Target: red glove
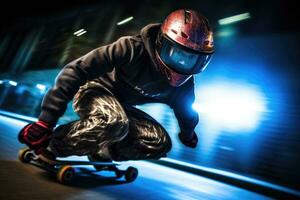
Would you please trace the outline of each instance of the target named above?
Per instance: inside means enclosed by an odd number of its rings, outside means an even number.
[[[46,122],[41,121],[37,121],[37,122],[26,125],[19,133],[18,138],[21,143],[24,143],[28,146],[38,154],[45,148],[48,146],[50,138],[51,138],[53,130],[53,125],[50,124]]]
[[[189,147],[191,148],[195,148],[197,146],[198,140],[197,134],[194,132],[193,131],[193,135],[191,139],[187,139],[183,137],[185,136],[181,133],[178,134],[178,136],[180,140],[184,145]]]

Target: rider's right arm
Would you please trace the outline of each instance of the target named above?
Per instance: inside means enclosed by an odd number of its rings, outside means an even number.
[[[129,37],[123,37],[111,44],[97,48],[76,60],[66,65],[60,72],[56,78],[54,86],[48,91],[44,97],[41,108],[41,113],[39,117],[39,120],[51,123],[56,124],[58,120],[64,113],[66,109],[68,102],[71,101],[74,96],[79,89],[79,87],[86,83],[88,81],[103,75],[104,74],[113,70],[114,67],[118,67],[130,63],[139,51],[139,46],[136,42]]]

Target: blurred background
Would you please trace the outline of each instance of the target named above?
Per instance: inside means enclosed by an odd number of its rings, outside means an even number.
[[[0,52],[0,112],[8,112],[36,118],[39,114],[41,101],[46,91],[53,85],[55,78],[64,65],[97,47],[107,44],[124,35],[138,34],[141,28],[150,23],[161,22],[171,11],[181,8],[190,8],[198,11],[205,15],[213,26],[216,51],[206,71],[196,76],[196,99],[192,107],[199,112],[200,121],[196,128],[199,138],[199,146],[195,149],[189,149],[180,144],[177,138],[179,127],[171,109],[163,104],[150,104],[138,106],[163,124],[172,137],[173,145],[169,158],[197,165],[236,173],[300,190],[300,93],[300,53],[299,49],[300,39],[299,15],[295,5],[287,1],[238,1],[218,0],[204,1],[200,0],[178,1],[110,1],[83,1],[62,2],[41,2],[32,4],[14,1],[1,7]],[[59,123],[70,121],[77,117],[74,113],[71,104]]]

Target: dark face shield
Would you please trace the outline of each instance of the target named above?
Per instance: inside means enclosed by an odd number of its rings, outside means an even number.
[[[165,64],[169,67],[175,71],[179,73],[193,75],[191,74],[196,74],[204,70],[209,62],[211,58],[211,54],[206,54],[200,53],[190,50],[187,49],[179,45],[172,42],[165,38],[163,38],[162,42],[162,46],[160,52],[160,57]]]

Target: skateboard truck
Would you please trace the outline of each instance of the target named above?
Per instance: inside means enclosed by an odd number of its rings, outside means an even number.
[[[28,163],[32,164],[52,173],[56,174],[56,178],[59,183],[64,184],[71,184],[74,179],[76,175],[76,166],[83,165],[92,165],[96,171],[102,171],[104,170],[109,171],[113,171],[115,174],[117,179],[124,177],[127,182],[133,182],[137,178],[138,174],[138,170],[133,167],[129,167],[125,170],[120,170],[117,166],[120,164],[112,162],[104,162],[82,161],[60,160],[51,160],[47,158],[42,156],[42,154],[38,155],[32,150],[27,147],[19,150],[18,156],[20,161],[23,163]]]

